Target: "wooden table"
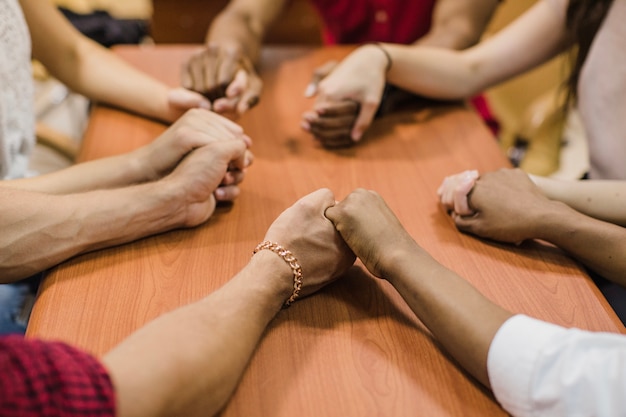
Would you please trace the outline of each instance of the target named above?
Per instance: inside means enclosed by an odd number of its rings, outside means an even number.
[[[347,50],[268,49],[263,52],[264,92],[259,106],[239,120],[254,141],[255,160],[242,187],[242,194],[232,207],[220,208],[206,224],[192,230],[177,231],[74,258],[51,271],[44,283],[28,329],[29,336],[64,340],[100,355],[149,320],[165,312],[195,300],[219,287],[242,267],[276,216],[300,197],[321,187],[331,187],[339,200],[357,186],[379,191],[412,235],[441,262],[468,279],[488,297],[508,309],[559,324],[593,330],[624,332],[623,326],[580,267],[555,248],[534,243],[520,247],[491,243],[459,233],[437,202],[436,191],[444,176],[474,167],[482,172],[508,166],[496,143],[476,115],[457,106],[394,114],[376,121],[367,139],[357,147],[336,151],[324,150],[299,128],[300,115],[312,105],[302,94],[313,68],[331,58],[341,58]],[[223,416],[505,416],[489,392],[473,380],[445,354],[391,286],[354,267],[347,276],[319,293],[280,313],[268,329],[235,394],[223,412]],[[96,107],[86,137],[81,159],[90,159],[127,151],[147,142],[164,129],[162,125],[104,107]],[[126,47],[117,50],[125,59],[175,85],[181,61],[193,51],[192,47],[171,46],[142,48]]]

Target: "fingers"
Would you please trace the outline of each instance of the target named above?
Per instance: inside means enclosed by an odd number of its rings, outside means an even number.
[[[326,101],[317,103],[314,108],[315,112],[321,116],[328,117],[353,116],[355,119],[358,114],[360,106],[358,102],[351,100],[344,100],[336,102],[330,102]]]
[[[303,120],[301,124],[302,128],[314,135],[315,139],[321,142],[323,146],[330,148],[346,147],[354,144],[351,135],[351,130],[355,123],[359,106],[356,102],[349,100],[345,100],[335,103],[324,103],[316,106],[315,111],[306,112],[303,116]]]
[[[327,75],[331,73],[333,69],[337,66],[338,62],[335,60],[331,60],[319,67],[314,70],[312,78],[310,82],[306,87],[304,95],[306,98],[310,98],[318,93],[318,88],[319,84]]]
[[[314,211],[323,217],[326,209],[331,206],[335,205],[335,199],[334,195],[330,189],[326,188],[322,188],[315,191],[303,197],[299,200],[293,205],[303,208],[308,208]]]
[[[198,93],[184,88],[173,88],[168,93],[168,102],[171,106],[176,107],[181,109],[202,108],[207,110],[211,110],[211,104],[205,97]]]
[[[228,185],[226,186],[221,186],[217,188],[214,192],[214,196],[217,201],[224,202],[228,202],[232,201],[238,197],[240,193],[239,187],[235,185]]]
[[[366,99],[361,105],[360,111],[353,128],[351,133],[351,137],[355,142],[361,140],[362,137],[366,129],[369,127],[373,120],[379,105],[379,101],[371,99]]]
[[[454,191],[454,211],[461,216],[466,216],[471,215],[475,212],[469,207],[468,196],[470,192],[473,188],[475,183],[475,178],[466,177],[457,186]]]
[[[469,193],[473,189],[475,182],[479,176],[478,171],[474,170],[468,170],[461,173],[446,177],[437,191],[438,196],[439,195],[442,206],[448,210],[453,210],[458,214],[465,216],[475,213],[469,206],[468,197]]]

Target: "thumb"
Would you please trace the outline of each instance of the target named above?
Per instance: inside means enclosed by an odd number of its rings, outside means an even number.
[[[202,108],[209,110],[211,109],[211,105],[210,101],[200,94],[180,87],[169,90],[167,98],[168,102],[171,106],[183,109]]]
[[[362,103],[361,102],[360,110],[352,130],[351,135],[352,140],[356,142],[361,139],[365,131],[371,124],[375,116],[379,103],[377,100],[367,99]]]
[[[304,95],[307,99],[308,98],[312,97],[318,93],[319,83],[334,70],[338,63],[336,60],[331,60],[320,66],[315,69],[313,73],[312,78],[310,82],[307,86]]]

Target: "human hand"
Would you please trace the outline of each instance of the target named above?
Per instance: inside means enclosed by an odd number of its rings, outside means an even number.
[[[262,88],[262,82],[249,58],[245,56],[240,45],[234,44],[209,44],[205,49],[191,57],[184,66],[182,74],[182,85],[187,88],[203,94],[213,103],[213,110],[219,113],[236,113],[241,114],[258,104]]]
[[[384,88],[386,71],[388,66],[387,55],[376,45],[366,45],[357,49],[347,57],[326,77],[319,84],[318,94],[316,102],[316,108],[322,108],[328,103],[336,103],[351,100],[359,105],[358,115],[350,132],[350,136],[353,141],[359,141],[367,128],[371,124],[381,100]]]
[[[167,103],[165,113],[162,117],[162,119],[169,122],[173,122],[177,120],[189,109],[198,108],[209,110],[211,109],[211,102],[204,96],[196,92],[180,87],[168,90],[167,97]]]
[[[346,100],[341,102],[333,103],[329,102],[317,105],[314,110],[304,113],[301,125],[304,130],[310,133],[324,146],[328,148],[335,148],[351,146],[354,142],[351,136],[351,132],[359,113],[359,104],[350,100]]]
[[[180,226],[187,227],[192,227],[202,223],[210,217],[215,209],[217,201],[231,201],[239,195],[239,189],[237,185],[243,178],[248,161],[246,142],[240,137],[232,137],[227,139],[222,138],[211,140],[207,140],[206,144],[193,150],[185,156],[169,175],[164,179],[179,196],[176,200],[180,203]]]
[[[379,194],[375,192],[357,188],[342,201],[326,210],[325,215],[332,223],[350,248],[372,274],[381,278],[389,278],[396,264],[396,259],[402,259],[407,251],[413,250],[417,245]]]
[[[129,154],[137,168],[138,173],[138,182],[145,182],[159,180],[173,171],[177,166],[190,152],[214,142],[225,141],[242,141],[247,148],[251,145],[251,141],[244,133],[241,127],[228,119],[209,111],[198,109],[189,111],[162,134],[151,143]],[[229,164],[222,174],[219,186],[215,188],[215,198],[219,201],[229,201],[235,198],[238,194],[237,184],[243,180],[245,168],[252,162],[252,154],[246,150],[243,159],[243,165],[239,163]]]
[[[357,118],[359,111],[359,104],[353,101],[347,100],[335,103],[331,102],[318,103],[312,111],[304,112],[301,127],[306,131],[312,134],[315,139],[321,142],[323,146],[330,148],[345,147],[350,146],[354,143],[351,137],[351,130]],[[337,60],[332,60],[315,69],[311,80],[306,89],[304,94],[307,98],[312,97],[318,93],[320,82],[336,68],[338,64]]]
[[[301,295],[311,294],[341,275],[354,263],[355,256],[347,246],[330,221],[324,217],[324,211],[336,203],[333,194],[329,189],[320,189],[300,199],[292,206],[286,210],[272,223],[267,232],[264,240],[275,242],[292,252],[302,266],[303,282]]]
[[[538,229],[543,227],[540,220],[551,208],[554,203],[544,196],[541,192],[525,173],[519,169],[503,169],[498,171],[484,174],[477,180],[469,195],[469,205],[475,212],[472,216],[466,216],[453,212],[452,216],[457,227],[463,231],[494,240],[515,243],[534,238],[539,235]]]
[[[461,173],[446,177],[437,192],[440,198],[440,202],[447,211],[452,211],[461,216],[467,216],[475,213],[468,205],[468,195],[479,176],[478,171],[474,170],[468,170]]]

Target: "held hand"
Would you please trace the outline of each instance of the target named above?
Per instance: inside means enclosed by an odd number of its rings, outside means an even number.
[[[335,60],[331,60],[316,68],[313,73],[310,83],[307,86],[304,95],[306,98],[310,98],[318,94],[318,90],[320,82],[331,73],[338,66],[338,61]]]
[[[277,243],[292,252],[301,265],[303,274],[303,284],[301,295],[306,295],[316,291],[342,274],[354,263],[355,257],[328,219],[324,217],[324,210],[336,203],[333,194],[329,189],[320,189],[300,199],[292,206],[286,210],[275,220],[266,233],[265,240]]]
[[[208,110],[212,109],[210,101],[199,93],[183,88],[174,88],[169,90],[167,97],[166,113],[163,118],[165,121],[173,122],[180,118],[187,110],[195,108],[200,108]]]
[[[485,174],[478,179],[469,195],[469,204],[476,213],[471,216],[463,216],[457,213],[452,213],[455,223],[460,230],[490,239],[507,242],[517,243],[537,236],[537,228],[541,226],[538,220],[555,204],[545,197],[524,172],[518,169],[503,169],[498,171]]]
[[[301,125],[304,130],[312,134],[324,147],[331,148],[347,147],[355,144],[351,136],[351,132],[357,118],[359,111],[359,104],[353,101],[347,100],[334,103],[326,103],[318,105],[313,111],[307,112],[303,115],[303,119]]]
[[[381,100],[385,83],[386,70],[388,65],[387,56],[379,47],[372,45],[366,45],[357,49],[346,58],[335,68],[333,72],[320,82],[316,106],[322,107],[329,103],[334,103],[351,100],[359,104],[359,112],[350,134],[352,141],[359,141],[367,128],[371,124]]]
[[[219,196],[224,200],[233,199],[240,193],[236,184],[230,184],[220,191],[220,186],[229,168],[243,173],[246,163],[246,143],[240,138],[212,141],[188,154],[165,180],[171,183],[180,196],[177,200],[181,202],[181,218],[180,225],[186,227],[193,227],[206,221],[214,211]]]
[[[333,224],[348,245],[371,273],[380,278],[388,278],[391,273],[395,260],[403,258],[401,254],[411,250],[417,245],[379,194],[375,192],[362,189],[357,189],[336,205],[327,209],[325,215]]]
[[[479,176],[478,171],[474,170],[469,170],[458,174],[446,177],[437,192],[440,198],[440,202],[447,211],[452,211],[461,216],[468,216],[475,213],[469,206],[468,201],[468,195]]]
[[[187,154],[195,149],[216,141],[239,140],[250,146],[251,142],[239,125],[221,116],[209,111],[200,109],[194,109],[188,111],[177,121],[151,143],[135,151],[131,154],[140,173],[139,178],[143,181],[152,181],[157,180],[170,173]]]
[[[182,79],[183,86],[203,94],[213,102],[213,110],[220,113],[236,113],[241,114],[258,104],[262,88],[262,82],[257,74],[251,61],[244,54],[239,45],[224,45],[210,44],[202,51],[192,56],[183,68]]]

